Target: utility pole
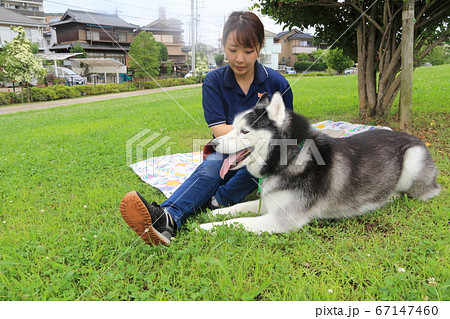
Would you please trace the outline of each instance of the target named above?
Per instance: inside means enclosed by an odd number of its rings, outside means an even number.
[[[414,12],[414,0],[407,0],[403,2],[402,23],[402,42],[401,77],[400,100],[400,126],[401,130],[411,133],[412,117],[412,95],[413,73],[413,65],[414,25],[415,21]]]
[[[195,75],[195,71],[196,51],[196,14],[195,10],[196,0],[191,0],[191,44],[192,64],[192,75]]]

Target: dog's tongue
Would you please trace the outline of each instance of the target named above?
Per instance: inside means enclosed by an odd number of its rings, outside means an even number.
[[[240,156],[248,150],[245,149],[243,150],[233,154],[230,154],[224,161],[221,168],[219,173],[221,178],[224,179],[224,178],[226,174],[229,170],[231,166],[231,165],[235,165],[236,159],[240,157]]]

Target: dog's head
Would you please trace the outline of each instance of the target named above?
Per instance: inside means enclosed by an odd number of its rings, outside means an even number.
[[[217,138],[213,142],[213,146],[218,152],[231,155],[224,161],[221,171],[222,179],[229,169],[238,169],[246,165],[250,173],[257,177],[262,177],[266,172],[265,167],[272,161],[279,161],[280,153],[279,155],[280,148],[272,143],[275,140],[290,138],[285,132],[289,125],[292,112],[286,109],[281,94],[276,91],[270,101],[268,94],[264,93],[254,108],[239,114],[235,118],[232,131],[227,134]]]

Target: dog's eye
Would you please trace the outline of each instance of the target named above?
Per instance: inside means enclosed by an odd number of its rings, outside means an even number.
[[[245,134],[249,133],[249,131],[244,129],[241,129],[240,132],[241,134]]]

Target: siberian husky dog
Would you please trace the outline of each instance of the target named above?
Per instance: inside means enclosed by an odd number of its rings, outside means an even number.
[[[359,216],[382,206],[388,202],[392,197],[404,194],[420,200],[426,200],[439,194],[441,187],[436,181],[437,169],[426,147],[420,139],[402,132],[397,132],[381,129],[375,129],[344,138],[334,138],[313,129],[306,118],[285,108],[281,95],[277,91],[269,102],[268,94],[264,94],[254,108],[237,115],[231,132],[212,141],[217,152],[230,154],[224,162],[220,173],[223,177],[229,169],[238,169],[246,166],[249,172],[260,179],[261,203],[257,200],[211,211],[213,215],[227,214],[233,217],[239,212],[259,212],[260,216],[230,219],[224,222],[209,223],[200,225],[202,229],[210,230],[216,225],[239,223],[247,230],[257,233],[282,233],[298,229],[313,219],[338,218]]]

